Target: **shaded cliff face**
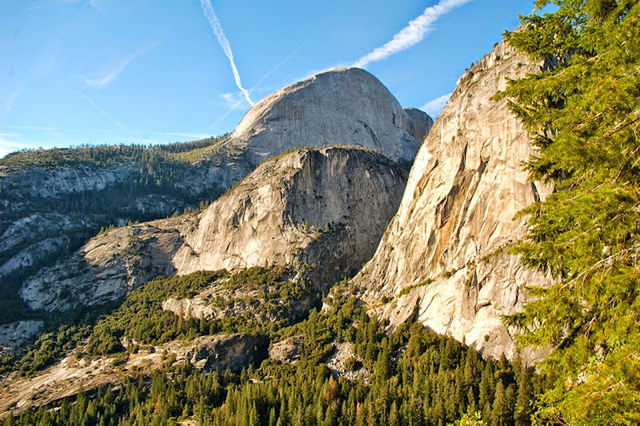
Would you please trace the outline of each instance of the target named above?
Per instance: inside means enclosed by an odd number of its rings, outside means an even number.
[[[397,210],[407,178],[407,171],[380,154],[357,148],[325,148],[321,149],[298,149],[262,164],[226,195],[215,201],[199,215],[190,214],[116,229],[95,237],[72,257],[42,271],[23,285],[19,293],[32,309],[65,310],[112,300],[157,275],[185,274],[201,270],[233,269],[269,265],[291,265],[320,290],[347,276],[352,276],[372,256],[388,222]]]
[[[397,210],[407,174],[396,165],[379,154],[358,149],[328,148],[320,150],[301,149],[262,165],[235,188],[229,196],[222,197],[201,215],[197,231],[186,237],[185,243],[173,260],[180,275],[199,270],[233,269],[241,267],[282,264],[295,264],[318,265],[313,273],[322,277],[326,285],[358,271],[361,265],[371,257],[388,221]]]
[[[454,93],[425,140],[413,166],[402,202],[373,258],[353,281],[361,290],[372,309],[395,325],[409,319],[416,319],[437,332],[447,334],[482,351],[485,356],[515,355],[511,333],[502,324],[500,316],[519,310],[524,302],[523,285],[542,282],[543,277],[520,266],[518,259],[503,249],[527,230],[526,218],[513,219],[516,213],[548,193],[548,189],[529,183],[522,164],[533,153],[529,138],[523,127],[508,110],[506,102],[489,99],[498,91],[504,89],[508,78],[516,78],[541,69],[501,42],[460,79]]]
[[[407,113],[382,83],[370,73],[358,68],[338,68],[321,73],[277,91],[265,98],[249,110],[229,139],[229,145],[241,150],[245,158],[252,164],[258,164],[266,158],[296,147],[313,145],[318,147],[337,144],[362,146],[378,151],[399,162],[413,161],[426,132],[430,126],[431,120],[424,112],[417,110]]]
[[[426,114],[418,110],[404,110],[379,80],[364,70],[345,68],[325,72],[277,91],[250,109],[232,136],[156,148],[114,146],[110,147],[39,151],[16,154],[13,158],[0,160],[0,283],[12,294],[0,295],[13,297],[17,286],[43,267],[71,254],[104,226],[125,224],[130,221],[143,221],[166,217],[177,211],[216,199],[224,190],[242,179],[263,161],[290,149],[303,146],[358,145],[373,149],[403,163],[411,163],[432,121]],[[0,314],[0,324],[16,316]]]

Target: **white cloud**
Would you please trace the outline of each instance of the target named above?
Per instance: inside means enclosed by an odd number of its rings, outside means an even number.
[[[85,83],[90,86],[101,88],[105,86],[115,79],[118,75],[122,73],[125,69],[133,60],[149,51],[157,45],[155,42],[154,44],[127,56],[122,60],[113,65],[103,76],[91,78],[87,77],[84,78]]]
[[[105,0],[90,0],[90,5],[99,13],[104,13],[106,9],[106,3],[109,1]]]
[[[23,125],[9,125],[8,128],[16,129],[35,130],[45,130],[54,131],[61,130],[60,128],[43,126]]]
[[[423,40],[426,35],[433,30],[432,25],[442,16],[459,6],[463,5],[472,0],[441,0],[438,4],[426,8],[420,16],[409,22],[409,24],[399,32],[395,34],[392,40],[377,48],[354,63],[355,67],[363,67],[372,62],[382,60],[394,54],[413,46]]]
[[[38,147],[27,144],[5,139],[4,136],[10,134],[0,134],[0,158],[1,158],[12,152],[22,149],[33,149]],[[16,136],[18,135],[13,135]]]
[[[130,55],[124,59],[124,60],[117,64],[110,70],[104,76],[92,79],[85,77],[84,80],[87,85],[99,88],[103,87],[115,79],[127,66],[127,65],[137,57],[137,55]]]
[[[428,114],[432,117],[437,117],[446,104],[452,94],[451,92],[446,94],[432,100],[428,102],[420,108],[422,110]]]
[[[79,91],[77,91],[78,95],[89,102],[94,108],[113,123],[122,129],[125,130],[124,126],[118,121],[116,120],[94,101],[86,95],[83,93]]]
[[[210,0],[201,0],[201,6],[204,13],[209,22],[212,29],[217,38],[219,44],[222,48],[229,61],[236,85],[243,94],[249,104],[254,105],[254,103],[250,97],[249,91],[243,87],[239,73],[235,63],[233,53],[229,42],[224,32],[220,22],[211,4]]]

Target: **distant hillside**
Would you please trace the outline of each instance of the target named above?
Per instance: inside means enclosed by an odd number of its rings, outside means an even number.
[[[0,323],[11,321],[30,314],[16,297],[16,289],[25,277],[54,261],[69,254],[104,227],[165,217],[216,199],[225,190],[225,178],[215,171],[216,160],[202,153],[206,148],[227,138],[223,136],[188,143],[148,147],[132,145],[101,146],[27,151],[11,154],[0,160]]]

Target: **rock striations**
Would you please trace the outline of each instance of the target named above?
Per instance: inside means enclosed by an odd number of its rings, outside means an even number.
[[[400,202],[407,177],[407,171],[383,155],[359,148],[332,147],[320,149],[300,148],[265,162],[231,190],[198,215],[190,214],[115,229],[97,236],[70,258],[43,270],[23,285],[19,293],[32,309],[65,310],[80,306],[101,303],[120,297],[127,291],[158,275],[185,274],[201,270],[233,269],[269,265],[292,265],[321,290],[338,280],[355,274],[373,254],[388,222],[393,216]]]
[[[185,243],[174,258],[174,265],[180,274],[201,270],[233,269],[264,265],[316,265],[318,279],[329,285],[347,275],[353,275],[371,257],[387,223],[396,211],[404,189],[406,172],[395,164],[377,153],[360,149],[334,147],[321,149],[299,149],[263,164],[229,194],[218,200],[199,217],[199,227],[185,238]]]
[[[465,73],[417,155],[399,210],[390,224],[374,256],[353,281],[361,290],[373,310],[394,325],[414,318],[437,332],[447,334],[482,351],[485,356],[498,357],[504,352],[509,358],[515,354],[512,336],[501,321],[501,315],[516,312],[524,302],[523,285],[542,282],[543,277],[522,267],[517,258],[504,249],[527,230],[526,218],[514,218],[517,212],[547,194],[548,189],[529,182],[521,164],[533,153],[527,132],[507,108],[507,102],[491,100],[494,94],[505,87],[507,80],[540,70],[540,65],[534,65],[503,42]]]
[[[244,158],[252,164],[257,164],[266,159],[292,148],[311,145],[324,146],[339,144],[362,146],[375,150],[399,162],[412,162],[432,121],[428,115],[421,111],[413,109],[405,111],[389,91],[376,77],[359,68],[339,68],[323,72],[274,92],[250,109],[230,137],[228,144],[243,152]]]
[[[84,161],[82,155],[75,161],[65,160],[62,152],[23,153],[16,156],[39,157],[43,160],[16,167],[0,160],[0,284],[11,274],[21,279],[49,264],[64,251],[77,249],[102,226],[125,224],[130,221],[160,218],[213,199],[225,189],[241,180],[263,161],[291,149],[305,146],[354,145],[366,147],[384,154],[401,163],[411,163],[432,121],[428,115],[416,109],[404,110],[382,83],[366,71],[354,68],[341,68],[321,73],[277,91],[250,109],[231,136],[211,140],[209,147],[202,140],[180,148],[188,151],[167,154],[162,148],[154,148],[148,152],[134,152],[133,157],[145,158],[160,154],[170,160],[140,164],[128,158],[116,161]],[[152,168],[154,175],[148,176],[138,171]],[[153,182],[162,179],[162,188],[154,188]]]

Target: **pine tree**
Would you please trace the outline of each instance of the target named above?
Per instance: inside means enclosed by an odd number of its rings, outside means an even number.
[[[516,426],[527,426],[531,425],[532,406],[533,398],[534,398],[530,375],[529,371],[523,367],[519,376],[517,399],[514,418]]]
[[[494,401],[492,409],[491,420],[491,424],[495,426],[501,426],[510,425],[509,421],[508,416],[509,409],[504,387],[501,381],[497,382]]]
[[[400,421],[399,414],[396,402],[394,401],[391,405],[388,418],[388,425],[391,426],[398,426],[400,425]]]
[[[512,82],[501,96],[509,98],[511,108],[533,136],[537,151],[527,164],[531,178],[553,184],[555,193],[524,211],[529,215],[530,230],[517,249],[525,265],[551,275],[555,282],[547,287],[533,287],[528,290],[535,300],[527,304],[523,313],[512,316],[509,322],[525,331],[521,344],[553,348],[553,352],[542,365],[541,372],[553,385],[542,400],[548,405],[538,413],[543,420],[564,423],[640,423],[640,298],[640,222],[638,218],[640,202],[640,3],[636,0],[536,0],[538,9],[550,3],[557,5],[553,13],[524,17],[522,30],[507,34],[508,42],[535,60],[548,60],[544,72]]]

